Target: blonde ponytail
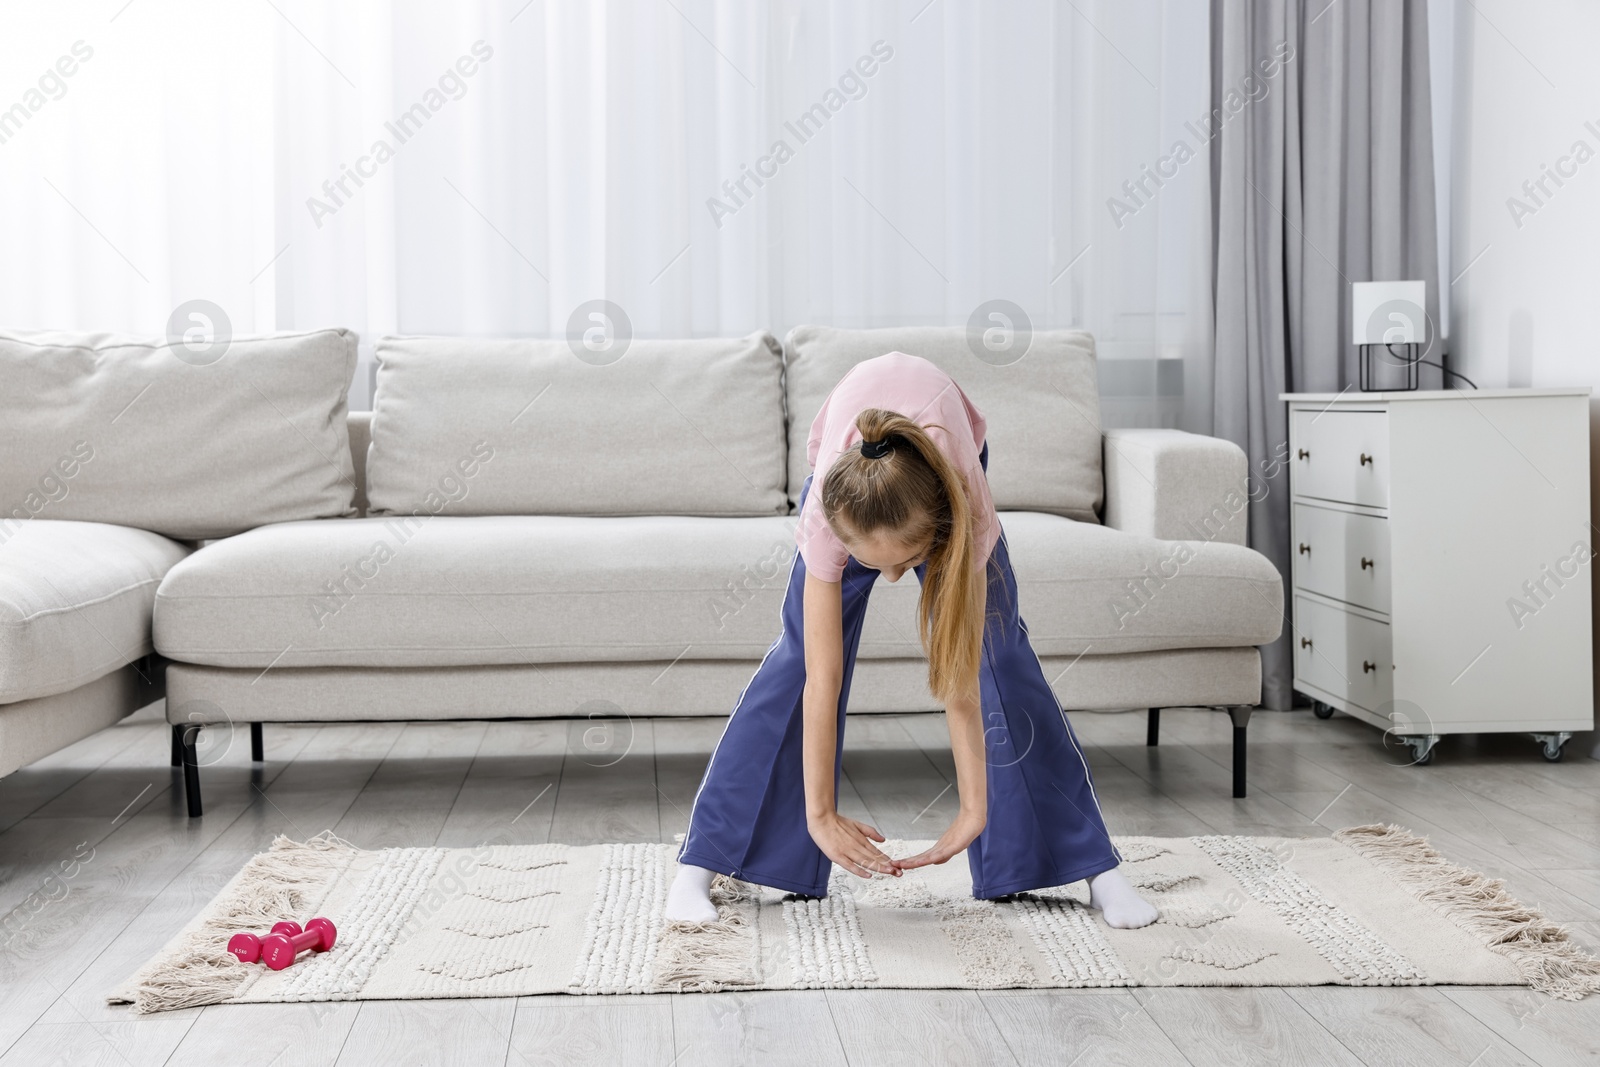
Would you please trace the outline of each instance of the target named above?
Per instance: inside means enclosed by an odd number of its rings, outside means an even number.
[[[945,703],[960,699],[977,700],[987,591],[986,569],[979,566],[975,516],[965,478],[919,424],[899,413],[870,407],[859,413],[855,423],[863,442],[880,442],[893,436],[909,445],[877,458],[864,457],[858,447],[846,451],[828,468],[822,490],[822,508],[830,525],[855,537],[886,529],[914,545],[932,537],[918,610],[918,633],[929,663],[927,685],[936,698]]]

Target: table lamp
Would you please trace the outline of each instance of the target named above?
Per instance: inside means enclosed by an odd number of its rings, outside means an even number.
[[[1426,282],[1420,281],[1352,282],[1351,317],[1352,340],[1359,348],[1358,384],[1361,391],[1408,391],[1418,389],[1418,365],[1422,355],[1421,347],[1428,342],[1428,320],[1425,310]]]

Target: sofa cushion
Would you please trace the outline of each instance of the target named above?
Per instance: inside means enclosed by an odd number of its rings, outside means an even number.
[[[794,546],[792,517],[753,518],[512,516],[436,516],[277,524],[209,544],[168,575],[157,595],[155,630],[158,651],[183,662],[223,666],[438,666],[576,661],[699,658],[759,659],[773,638]]]
[[[15,519],[71,519],[138,527],[185,540],[219,537],[274,521],[352,515],[353,475],[345,423],[347,392],[356,362],[356,337],[343,329],[230,340],[220,351],[194,353],[181,344],[100,334],[0,333],[0,513]]]
[[[1102,495],[1100,418],[1093,336],[1080,330],[1034,331],[1021,357],[979,358],[963,328],[927,327],[875,329],[840,329],[810,325],[793,328],[785,342],[785,382],[789,421],[788,492],[795,503],[808,470],[806,445],[811,424],[828,393],[852,365],[895,350],[927,358],[956,380],[985,417],[990,448],[988,475],[995,504],[999,510],[1034,510],[1096,523]]]
[[[1002,528],[1019,587],[1018,607],[1039,656],[1107,655],[1142,651],[1256,646],[1276,640],[1283,622],[1282,582],[1268,558],[1246,547],[1216,542],[1159,540],[1039,512],[1000,512]],[[882,602],[867,614],[862,637],[862,655],[901,656],[917,654],[915,615],[917,584],[914,580],[876,584],[872,600]]]
[[[441,517],[281,523],[210,544],[172,569],[158,591],[155,615],[155,647],[169,658],[195,664],[257,668],[335,666],[407,667],[689,659],[760,659],[779,633],[779,611],[794,557],[793,516],[758,518],[513,516]],[[1022,610],[1040,655],[1251,645],[1274,638],[1280,622],[1281,591],[1276,574],[1263,556],[1238,546],[1193,544],[1186,554],[1165,543],[1046,514],[1013,512],[1001,516],[1021,584]],[[877,583],[860,654],[870,658],[920,656],[915,623],[916,579]]]
[[[395,337],[380,339],[367,481],[370,515],[675,515],[760,516],[786,513],[781,352],[775,338],[760,332],[739,339],[633,340],[614,362],[593,362],[577,357],[566,341]]]
[[[37,519],[25,522],[0,522],[0,704],[65,692],[94,680],[152,651],[151,616],[157,586],[170,568],[188,554],[189,548],[152,532],[108,524]]]

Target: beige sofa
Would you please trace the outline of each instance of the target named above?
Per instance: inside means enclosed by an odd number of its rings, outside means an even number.
[[[0,734],[0,777],[106,727],[163,696],[165,669],[153,646],[152,619],[158,584],[198,543],[289,518],[352,515],[353,470],[327,458],[347,454],[345,392],[356,362],[355,338],[345,330],[326,330],[189,347],[117,334],[0,333]]]
[[[896,349],[925,356],[949,370],[988,418],[989,476],[1018,577],[1022,612],[1047,676],[1067,709],[1221,706],[1234,717],[1236,797],[1244,795],[1244,726],[1260,692],[1259,645],[1277,638],[1282,622],[1282,580],[1266,558],[1244,547],[1246,459],[1235,445],[1170,430],[1100,430],[1092,337],[1076,331],[1037,333],[1023,358],[994,363],[968,345],[964,331],[936,329],[852,331],[798,327],[781,347],[772,337],[632,343],[621,358],[589,358],[564,342],[383,338],[373,414],[350,414],[347,427],[356,515],[270,523],[209,542],[168,569],[154,600],[154,641],[167,666],[168,713],[193,815],[200,815],[201,731],[277,722],[726,714],[778,632],[810,422],[830,386],[855,361]],[[881,583],[873,593],[850,697],[853,712],[932,710],[914,620],[917,585]]]

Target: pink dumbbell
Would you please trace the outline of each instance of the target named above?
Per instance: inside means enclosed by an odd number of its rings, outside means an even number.
[[[228,951],[246,964],[263,960],[271,969],[281,970],[291,965],[300,951],[326,952],[335,944],[337,933],[334,923],[325,918],[315,918],[308,921],[304,931],[295,922],[279,922],[265,938],[249,933],[235,934],[228,944]]]
[[[250,963],[258,961],[261,957],[264,937],[251,933],[239,933],[231,938],[227,950],[243,962]],[[291,937],[302,933],[302,927],[295,921],[282,921],[272,927],[270,934],[280,934]]]

